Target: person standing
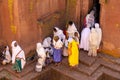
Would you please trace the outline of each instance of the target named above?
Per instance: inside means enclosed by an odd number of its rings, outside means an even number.
[[[98,36],[96,31],[95,28],[92,28],[90,33],[89,40],[89,49],[88,56],[97,56],[97,50],[98,40]]]
[[[61,61],[62,59],[62,53],[63,41],[62,43],[61,38],[60,40],[58,36],[54,36],[53,41],[53,60],[57,66]]]
[[[87,25],[88,26],[84,28],[81,33],[81,37],[80,44],[80,48],[86,51],[90,50],[89,49],[89,41],[90,29],[90,25],[91,24]]]
[[[69,42],[68,45],[68,51],[69,57],[68,58],[69,66],[72,67],[77,67],[79,63],[79,55],[78,42],[76,42],[73,38],[69,38],[68,41]]]
[[[74,36],[74,32],[78,32],[76,27],[73,21],[69,21],[67,31],[66,30],[68,37],[73,37]]]
[[[16,70],[17,72],[21,72],[24,67],[26,63],[25,54],[24,52],[18,44],[17,41],[12,41],[12,45],[11,43],[12,49],[12,58],[13,70]]]
[[[98,41],[97,48],[98,50],[102,39],[102,32],[101,28],[100,28],[98,23],[95,23],[95,29],[97,33],[98,37]]]

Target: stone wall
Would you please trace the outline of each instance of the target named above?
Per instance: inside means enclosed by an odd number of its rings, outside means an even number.
[[[65,24],[63,19],[63,23],[61,19],[62,18],[63,18],[63,14],[65,10],[65,0],[64,1],[58,0],[25,0],[27,1],[21,0],[0,0],[0,25],[1,25],[0,29],[1,35],[0,33],[0,38],[4,40],[9,46],[13,40],[17,40],[22,48],[24,49],[27,54],[30,50],[35,48],[37,42],[41,42],[45,36],[46,37],[49,34],[45,32],[50,32],[52,33],[52,27],[56,26],[60,26],[65,27],[61,25]],[[62,14],[59,14],[59,18],[55,19],[56,21],[56,23],[53,24],[55,25],[48,24],[48,27],[51,29],[47,29],[46,25],[41,26],[38,22],[39,19],[43,19],[41,21],[47,20],[49,16],[45,17],[46,15],[53,16],[50,18],[52,23],[54,19],[56,14],[56,12]],[[62,24],[58,23],[57,22],[60,21],[61,21]],[[46,24],[49,21],[45,21]],[[44,31],[45,28],[46,30],[47,31]]]
[[[120,15],[118,14],[120,14],[119,10],[120,10],[119,6],[120,2],[119,0],[118,1],[112,0],[100,0],[101,7],[101,11],[100,22],[102,28],[103,34],[103,38],[102,40],[103,44],[103,48],[102,46],[103,52],[104,52],[116,57],[120,57],[120,41],[119,43],[120,39],[119,35],[120,33],[120,19],[119,21]]]
[[[27,53],[32,49],[34,49],[36,45],[35,46],[36,42],[40,42],[47,36],[53,35],[52,34],[52,28],[55,26],[57,26],[61,28],[62,30],[65,26],[67,21],[72,20],[74,21],[77,26],[78,30],[80,31],[82,27],[83,21],[86,15],[92,6],[94,4],[92,4],[94,0],[25,0],[27,1],[21,0],[0,0],[0,40],[3,40],[8,43],[9,46],[13,40],[17,40],[25,51]],[[119,14],[120,14],[119,10],[119,5],[120,1],[108,0],[99,0],[100,4],[101,4],[100,11],[100,24],[103,32],[102,45],[102,51],[105,53],[107,53],[116,57],[120,57],[120,42],[119,44],[120,39],[119,35],[120,33],[120,25]]]

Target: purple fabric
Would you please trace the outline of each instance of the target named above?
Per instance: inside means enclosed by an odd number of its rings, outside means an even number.
[[[62,50],[61,49],[57,49],[53,48],[53,58],[54,62],[61,62],[62,58]]]

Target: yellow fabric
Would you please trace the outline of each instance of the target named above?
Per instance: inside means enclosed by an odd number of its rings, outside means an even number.
[[[71,66],[75,66],[79,64],[79,56],[78,43],[74,40],[68,44],[68,50],[69,58],[68,59],[70,67]]]

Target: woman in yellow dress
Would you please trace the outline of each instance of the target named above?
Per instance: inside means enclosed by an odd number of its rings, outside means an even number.
[[[69,38],[68,41],[69,42],[68,45],[68,55],[69,53],[68,61],[70,66],[73,67],[77,67],[79,63],[79,53],[78,44],[80,44],[73,39],[74,38]]]

